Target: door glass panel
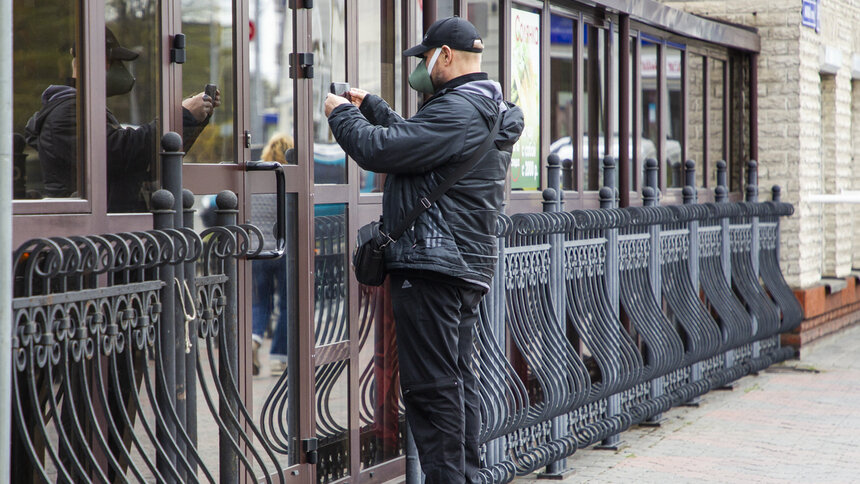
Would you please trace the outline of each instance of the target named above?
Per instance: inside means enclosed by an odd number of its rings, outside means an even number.
[[[316,346],[323,346],[347,340],[348,336],[347,271],[346,204],[318,204],[314,209],[315,257],[314,273],[315,281],[315,336]]]
[[[704,121],[707,111],[704,105],[704,76],[705,58],[699,54],[690,53],[687,58],[688,62],[689,87],[688,98],[688,118],[687,129],[688,157],[696,162],[696,187],[704,187],[704,143],[705,139],[704,126]],[[711,165],[717,160],[711,160]]]
[[[233,35],[233,2],[229,0],[182,0],[182,31],[186,37],[187,60],[183,67],[183,106],[190,109],[183,109],[183,135],[186,154],[184,159],[185,163],[235,163],[234,125],[235,85],[233,60],[234,56]],[[220,92],[220,106],[211,110],[200,110],[197,100],[202,99],[206,84],[214,84]]]
[[[324,484],[336,481],[350,474],[349,443],[348,431],[349,427],[349,360],[343,360],[315,367],[315,388],[317,415],[316,419],[319,457],[317,469],[317,484]]]
[[[551,133],[550,152],[556,154],[565,166],[574,160],[574,147],[572,141],[574,134],[574,117],[576,113],[574,102],[574,20],[553,14],[551,20],[551,50],[550,79]],[[573,187],[569,179],[569,170],[564,170],[562,186],[569,189]]]
[[[313,93],[314,97],[312,105],[314,124],[314,180],[316,184],[345,184],[347,180],[347,171],[345,155],[335,140],[328,125],[324,110],[324,103],[331,82],[342,82],[346,80],[346,67],[345,18],[346,14],[345,0],[322,0],[314,3],[312,11],[312,21],[314,64]]]
[[[681,50],[674,47],[666,46],[666,73],[668,112],[669,117],[667,125],[666,142],[666,183],[669,188],[682,188],[684,181],[681,139],[683,120],[682,97],[682,69]]]
[[[160,80],[161,59],[160,54],[158,20],[160,13],[159,2],[155,0],[130,1],[126,0],[108,0],[105,7],[106,41],[107,139],[107,191],[109,212],[138,212],[149,211],[148,201],[152,192],[158,188],[158,168],[157,158],[161,129],[159,119],[161,85]]]
[[[403,46],[401,40],[401,2],[393,0],[380,0],[367,3],[367,7],[358,9],[359,20],[357,27],[359,40],[358,45],[359,56],[358,71],[358,87],[382,97],[392,109],[402,113],[402,85],[400,81],[402,72]],[[364,193],[371,192],[382,192],[384,181],[384,174],[378,174],[360,169],[360,191]]]
[[[361,465],[363,470],[402,455],[404,451],[405,419],[399,391],[399,371],[397,356],[395,327],[390,301],[387,296],[387,291],[381,287],[361,286],[359,298],[360,337],[359,360],[359,396]]]
[[[251,156],[253,160],[279,161],[284,162],[284,150],[293,146],[293,110],[294,106],[293,89],[293,81],[289,76],[289,55],[292,50],[292,11],[285,2],[266,2],[256,1],[251,3],[254,26],[254,35],[250,43],[250,100],[252,143]],[[254,6],[259,7],[259,11],[254,10]]]
[[[78,92],[75,88],[75,78],[83,56],[75,57],[75,53],[82,51],[79,42],[79,15],[76,0],[59,0],[51,2],[13,2],[13,90],[12,105],[14,149],[13,174],[14,199],[67,198],[84,198],[82,180],[85,175],[81,152],[82,124]]]
[[[605,45],[605,30],[589,24],[584,30],[583,41],[583,71],[584,75],[583,116],[584,128],[582,145],[583,149],[583,170],[584,184],[583,189],[592,191],[599,190],[603,183],[601,165],[606,144],[604,133],[606,121],[605,116],[605,65],[606,60]]]

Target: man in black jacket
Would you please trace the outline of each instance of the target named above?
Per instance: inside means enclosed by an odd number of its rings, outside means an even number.
[[[422,43],[405,51],[404,55],[424,58],[408,80],[414,89],[432,95],[411,119],[403,119],[380,98],[358,89],[350,90],[349,99],[329,94],[325,107],[331,129],[340,146],[364,169],[387,174],[383,198],[383,229],[389,233],[414,207],[461,164],[470,160],[490,133],[497,117],[503,117],[494,144],[478,164],[415,221],[396,242],[387,246],[385,262],[390,274],[391,295],[396,325],[401,387],[405,402],[407,418],[414,435],[427,484],[473,482],[479,463],[479,396],[471,366],[474,331],[480,300],[489,288],[497,260],[496,219],[503,203],[511,150],[523,130],[522,110],[503,100],[500,86],[480,70],[482,42],[476,28],[464,19],[453,17],[436,21],[428,30]]]

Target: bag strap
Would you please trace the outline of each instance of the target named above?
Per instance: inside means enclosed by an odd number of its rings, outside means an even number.
[[[419,202],[388,236],[389,242],[397,241],[403,233],[424,211],[428,209],[449,189],[472,169],[486,154],[492,145],[499,130],[502,114],[501,110],[496,118],[495,123],[489,134],[482,144],[471,158],[467,162],[463,163],[449,176],[428,195],[419,199]]]

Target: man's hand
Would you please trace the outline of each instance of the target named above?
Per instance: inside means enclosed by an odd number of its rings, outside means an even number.
[[[214,108],[220,106],[221,102],[220,90],[216,90],[216,95],[214,99],[202,92],[183,100],[182,106],[189,111],[198,122],[202,122],[213,112]]]
[[[343,104],[348,104],[351,102],[343,97],[329,93],[326,98],[325,103],[325,113],[326,117],[329,117],[332,111],[337,107]]]
[[[364,99],[368,92],[364,90],[356,88],[352,88],[349,90],[350,100],[356,107],[360,107]]]

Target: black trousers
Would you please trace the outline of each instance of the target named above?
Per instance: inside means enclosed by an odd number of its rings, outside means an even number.
[[[396,328],[401,385],[406,411],[406,416],[414,436],[422,469],[426,476],[426,484],[472,483],[479,464],[479,452],[478,439],[480,428],[479,395],[475,378],[471,368],[472,350],[479,305],[483,292],[479,289],[458,286],[404,274],[390,274],[391,294]]]

